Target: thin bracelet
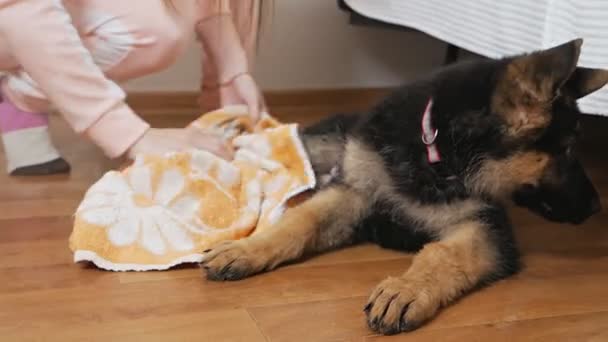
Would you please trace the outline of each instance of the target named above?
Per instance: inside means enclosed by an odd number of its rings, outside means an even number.
[[[230,78],[226,81],[222,82],[220,82],[210,85],[203,84],[201,89],[214,89],[226,87],[230,85],[236,80],[241,77],[246,75],[250,75],[250,72],[246,71],[244,71],[236,74]]]
[[[244,71],[236,74],[230,78],[226,81],[218,83],[219,86],[221,87],[225,87],[230,85],[237,79],[241,77],[246,75],[250,75],[249,71]]]

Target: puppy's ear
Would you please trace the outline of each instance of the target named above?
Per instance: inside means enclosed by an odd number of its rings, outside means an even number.
[[[608,70],[578,67],[567,81],[563,89],[571,95],[578,99],[590,94],[598,90],[608,83]]]
[[[508,134],[515,138],[540,132],[549,124],[551,117],[550,102],[558,95],[560,90],[575,71],[581,49],[582,39],[578,39],[549,49],[514,58],[508,61],[506,67],[499,77],[492,101],[493,111],[503,117],[506,124]]]
[[[508,66],[505,81],[513,81],[518,83],[520,87],[527,91],[534,99],[547,101],[553,99],[559,90],[575,71],[579,57],[583,40],[578,39],[555,47],[528,55],[515,58]]]

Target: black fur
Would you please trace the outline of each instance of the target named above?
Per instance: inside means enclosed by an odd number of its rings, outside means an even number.
[[[370,328],[380,333],[391,334],[414,329],[433,317],[438,309],[467,292],[511,275],[520,269],[519,255],[504,201],[511,199],[550,220],[561,222],[581,223],[600,209],[599,197],[576,155],[580,111],[575,101],[608,83],[608,71],[575,68],[582,41],[576,40],[556,47],[532,54],[502,59],[459,63],[404,86],[366,113],[335,116],[303,130],[302,137],[319,181],[317,193],[298,207],[287,211],[277,225],[255,237],[222,245],[209,252],[205,265],[209,280],[236,280],[308,255],[363,241],[373,242],[383,247],[418,253],[408,271],[401,276],[386,278],[373,292],[365,311]],[[427,104],[432,99],[432,125],[438,129],[436,144],[441,155],[440,163],[430,163],[422,137],[421,121]]]
[[[390,212],[387,208],[391,208],[389,204],[378,203],[374,208],[371,215],[366,218],[355,227],[356,241],[361,242],[372,242],[384,248],[409,252],[417,252],[426,244],[436,239],[429,233],[417,228],[415,223],[410,220],[404,220],[402,216],[397,216]]]
[[[575,156],[569,155],[575,140],[579,111],[575,100],[567,88],[552,101],[550,110],[552,118],[549,126],[536,138],[510,139],[505,136],[505,123],[492,107],[492,100],[509,64],[514,61],[515,57],[506,59],[463,62],[443,69],[431,75],[403,86],[368,112],[364,114],[335,116],[304,130],[304,141],[309,136],[326,136],[328,140],[339,140],[342,148],[348,139],[354,139],[370,147],[380,155],[398,192],[422,205],[437,205],[454,203],[471,198],[478,198],[487,203],[486,207],[477,213],[478,219],[485,223],[501,262],[484,283],[516,273],[520,266],[518,253],[509,220],[503,205],[493,199],[496,194],[476,193],[466,184],[467,178],[476,173],[486,160],[501,160],[518,153],[529,151],[540,151],[551,155],[561,177],[565,179],[558,189],[549,189],[540,185],[522,184],[515,193],[516,202],[554,221],[579,223],[596,211],[599,204],[598,196]],[[357,239],[376,243],[384,247],[412,252],[437,239],[417,223],[403,216],[395,215],[390,204],[381,201],[375,204],[370,215],[356,226]],[[423,113],[429,99],[433,99],[432,124],[439,132],[436,142],[443,160],[439,163],[431,165],[427,159],[426,148],[421,138],[422,133],[421,124]],[[339,175],[332,180],[334,184],[342,182]],[[335,163],[340,168],[340,160]],[[564,195],[573,192],[574,196]]]
[[[363,118],[353,134],[359,136],[381,153],[392,175],[397,181],[401,191],[412,195],[423,203],[447,202],[467,197],[467,192],[461,181],[476,157],[480,155],[480,147],[485,146],[490,148],[498,146],[496,139],[498,126],[495,118],[487,113],[488,104],[495,78],[495,66],[489,62],[470,62],[456,65],[425,79],[408,84],[397,91]],[[427,103],[431,97],[434,101],[432,115],[433,126],[439,131],[436,143],[442,156],[442,162],[437,165],[430,165],[426,158],[426,148],[421,139],[422,132],[421,127],[422,115]],[[502,152],[496,148],[496,153]]]
[[[498,254],[501,259],[497,268],[480,283],[486,285],[492,282],[516,273],[521,269],[521,265],[519,253],[509,217],[505,208],[499,205],[493,205],[479,212],[478,216],[481,221],[486,223],[488,228],[490,238],[498,249]]]

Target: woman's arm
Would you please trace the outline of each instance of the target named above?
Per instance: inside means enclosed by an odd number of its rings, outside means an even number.
[[[225,84],[229,82],[236,76],[240,74],[249,72],[249,66],[246,52],[243,46],[233,20],[228,1],[224,0],[217,0],[213,1],[202,1],[200,17],[196,28],[206,53],[211,60],[215,63],[217,70],[218,84]]]
[[[85,134],[103,150],[107,156],[113,158],[123,155],[150,127],[130,109],[125,102],[126,95],[119,86],[107,78],[93,60],[92,56],[82,43],[69,15],[59,0],[0,0],[0,32],[9,44],[11,51],[24,69],[39,86],[50,102],[54,104],[75,131]]]
[[[207,63],[204,67],[206,72],[203,84],[203,92],[219,93],[221,105],[240,103],[247,104],[254,120],[258,119],[262,110],[264,110],[264,103],[262,95],[255,81],[250,73],[250,61],[242,40],[235,26],[231,11],[227,0],[218,0],[214,1],[203,1],[206,5],[201,7],[200,19],[196,28],[203,46],[203,63]]]

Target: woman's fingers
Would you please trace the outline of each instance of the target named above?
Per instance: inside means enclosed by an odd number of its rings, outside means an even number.
[[[250,116],[251,116],[254,122],[256,122],[260,119],[261,113],[261,105],[259,102],[257,97],[253,97],[248,101],[247,105],[249,109]]]
[[[234,150],[227,144],[221,140],[214,139],[214,141],[205,144],[202,148],[224,159],[228,160],[232,160],[234,156]]]
[[[217,135],[206,132],[196,127],[192,126],[188,128],[190,135],[190,139],[189,139],[193,146],[192,147],[205,150],[227,160],[233,159],[234,151],[230,145],[221,137]]]
[[[235,102],[247,105],[250,115],[254,122],[256,122],[260,119],[262,111],[265,111],[265,105],[262,93],[252,76],[247,73],[236,79],[222,91],[222,105],[231,104]]]

